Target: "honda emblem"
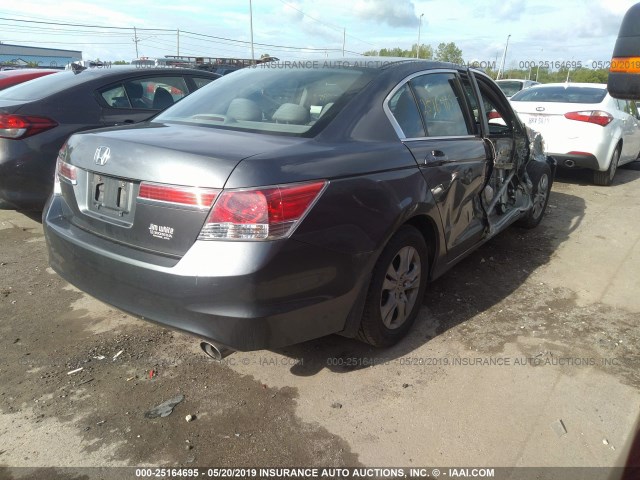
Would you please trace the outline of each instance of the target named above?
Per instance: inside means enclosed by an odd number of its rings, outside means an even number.
[[[105,146],[101,146],[96,149],[94,156],[94,160],[96,164],[102,166],[106,164],[110,158],[110,148]]]

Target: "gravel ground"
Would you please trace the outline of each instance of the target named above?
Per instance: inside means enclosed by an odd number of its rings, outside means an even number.
[[[624,462],[627,444],[634,433],[640,404],[639,312],[640,170],[637,162],[620,170],[612,188],[594,187],[582,173],[562,173],[554,186],[547,217],[533,232],[510,228],[472,254],[427,290],[421,314],[409,338],[389,350],[375,350],[353,340],[333,336],[275,351],[235,353],[219,364],[204,356],[194,339],[133,318],[95,300],[67,284],[48,268],[45,244],[38,218],[8,209],[0,212],[0,479],[20,475],[1,467],[52,467],[49,478],[62,466],[445,466],[612,466]],[[184,398],[167,417],[146,418],[146,411],[181,394]]]

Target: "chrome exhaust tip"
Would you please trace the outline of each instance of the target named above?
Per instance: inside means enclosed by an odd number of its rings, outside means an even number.
[[[201,349],[203,350],[205,354],[216,361],[220,361],[235,352],[235,351],[226,347],[219,345],[206,341],[202,341],[200,344]]]

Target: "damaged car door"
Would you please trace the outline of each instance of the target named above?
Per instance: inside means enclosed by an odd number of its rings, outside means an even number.
[[[547,204],[553,176],[550,165],[543,151],[541,136],[523,125],[502,93],[492,80],[479,72],[439,69],[412,75],[391,92],[387,105],[393,123],[404,144],[412,153],[424,177],[439,210],[448,259],[441,266],[445,270],[471,250],[516,221],[523,227],[532,227],[539,223]]]
[[[486,225],[484,212],[480,203],[480,196],[486,182],[488,159],[488,151],[476,125],[472,122],[468,104],[465,100],[458,72],[451,70],[435,70],[430,72],[413,75],[391,93],[388,106],[404,137],[403,142],[415,158],[438,206],[449,258],[455,258],[476,245],[482,237]]]
[[[542,218],[547,204],[555,170],[555,161],[547,157],[544,151],[542,137],[539,133],[523,125],[498,86],[488,77],[478,72],[469,71],[461,76],[467,98],[476,123],[479,128],[489,152],[487,180],[479,199],[486,216],[487,227],[486,238],[490,238],[517,220],[520,226],[527,228],[535,227]]]

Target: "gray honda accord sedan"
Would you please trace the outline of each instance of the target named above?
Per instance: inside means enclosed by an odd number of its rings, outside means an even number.
[[[275,62],[241,70],[211,83],[145,124],[102,129],[73,135],[58,153],[55,190],[43,213],[51,265],[64,279],[99,299],[142,318],[195,335],[217,349],[249,350],[279,347],[335,333],[358,338],[375,346],[389,346],[405,336],[417,316],[427,284],[484,242],[513,223],[531,229],[543,218],[555,171],[555,161],[545,155],[541,138],[521,124],[499,87],[483,72],[450,64],[412,60],[364,57],[356,60]]]

